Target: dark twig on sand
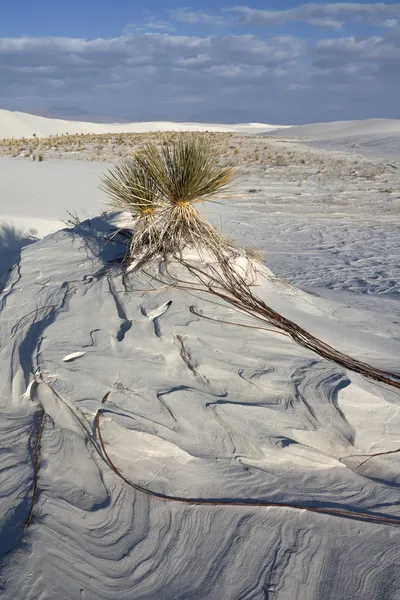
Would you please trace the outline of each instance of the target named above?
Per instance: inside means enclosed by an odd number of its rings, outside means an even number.
[[[400,517],[388,516],[372,512],[362,512],[354,511],[338,508],[332,508],[316,507],[299,504],[273,502],[257,500],[223,499],[212,499],[190,498],[169,495],[151,490],[126,478],[111,459],[105,447],[105,443],[103,438],[100,424],[102,415],[104,411],[98,411],[95,421],[100,446],[104,457],[109,466],[119,478],[120,478],[128,485],[137,491],[160,500],[189,505],[202,506],[220,506],[269,508],[287,508],[297,510],[303,510],[338,517],[364,521],[373,523],[400,526]]]
[[[292,321],[288,319],[267,305],[251,291],[251,287],[246,281],[246,277],[242,276],[233,269],[227,260],[221,262],[217,267],[210,267],[208,272],[194,265],[182,260],[182,262],[194,279],[200,283],[208,293],[218,297],[243,312],[265,323],[273,325],[287,334],[297,343],[322,357],[369,379],[400,389],[400,375],[392,372],[376,368],[352,357],[334,348],[316,337]]]
[[[41,444],[42,438],[46,417],[45,411],[41,407],[39,426],[36,438],[34,443],[33,456],[33,464],[34,470],[32,495],[29,513],[25,522],[25,527],[29,527],[31,523],[33,516],[34,509],[37,499],[38,493],[39,475],[41,455]]]

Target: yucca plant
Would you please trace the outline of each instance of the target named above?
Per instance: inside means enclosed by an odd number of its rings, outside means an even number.
[[[131,257],[136,257],[157,243],[157,211],[165,204],[158,188],[146,169],[136,159],[135,155],[112,169],[102,176],[100,188],[107,193],[110,198],[112,207],[131,213],[134,220],[134,234],[131,241],[129,252]]]
[[[183,250],[186,245],[215,251],[220,250],[227,244],[224,239],[199,213],[193,205],[198,202],[208,200],[227,190],[232,183],[236,174],[233,166],[219,166],[217,154],[207,139],[195,134],[179,134],[174,137],[163,137],[158,145],[152,142],[137,152],[135,157],[160,195],[167,203],[163,206],[159,226],[158,251],[166,256]]]
[[[145,168],[133,157],[111,169],[102,176],[100,188],[108,194],[111,200],[111,204],[118,209],[130,212],[136,217],[146,217],[154,215],[155,211],[162,203],[162,198],[157,187]]]
[[[229,246],[229,242],[208,223],[194,207],[195,203],[210,199],[225,191],[234,180],[236,170],[231,166],[219,166],[218,155],[206,138],[195,134],[179,134],[172,136],[163,136],[136,151],[130,159],[108,171],[102,178],[101,188],[110,196],[112,205],[116,208],[131,212],[135,220],[134,230],[130,248],[130,258],[145,260],[156,255],[167,257],[182,251],[187,246],[203,249],[217,253]]]

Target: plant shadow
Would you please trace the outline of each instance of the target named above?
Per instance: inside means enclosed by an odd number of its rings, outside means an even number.
[[[7,271],[10,271],[14,264],[17,263],[20,257],[21,251],[25,246],[35,243],[39,239],[35,237],[35,230],[25,231],[17,229],[15,226],[9,224],[3,223],[0,226],[0,276]]]
[[[127,247],[132,236],[132,231],[124,229],[114,225],[106,218],[100,216],[89,219],[70,229],[71,233],[76,236],[79,236],[83,244],[87,249],[88,253],[99,259],[105,266],[111,268],[121,264],[127,252]]]

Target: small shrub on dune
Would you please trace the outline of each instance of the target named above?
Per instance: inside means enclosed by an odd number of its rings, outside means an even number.
[[[191,264],[184,260],[188,271],[194,279],[194,287],[172,278],[173,285],[183,285],[184,289],[198,290],[198,284],[207,292],[263,323],[268,323],[303,347],[314,352],[321,357],[364,376],[400,389],[400,378],[397,374],[372,367],[337,350],[279,313],[254,294],[251,288],[253,272],[251,263],[262,261],[262,256],[253,250],[247,250],[248,265],[242,266],[231,261],[232,255],[238,255],[233,246],[200,215],[194,206],[198,202],[209,199],[226,190],[233,181],[235,174],[233,167],[223,167],[218,164],[218,157],[206,137],[191,135],[180,135],[173,138],[163,138],[161,145],[153,142],[136,152],[131,160],[110,171],[103,178],[103,187],[110,195],[114,206],[131,212],[137,218],[130,248],[130,256],[138,266],[147,260],[158,257],[164,259],[180,255],[187,246],[193,247],[200,252],[204,250],[211,252],[216,259],[217,265]]]
[[[107,193],[110,197],[112,206],[120,210],[129,212],[135,217],[139,218],[152,216],[157,208],[163,204],[162,196],[160,194],[158,188],[147,172],[134,155],[134,157],[109,170],[102,178],[101,189]]]
[[[145,168],[133,157],[110,170],[102,176],[101,189],[107,193],[114,208],[131,213],[134,220],[134,234],[132,238],[129,253],[131,257],[136,257],[143,253],[144,249],[154,245],[157,226],[157,211],[164,205],[164,201],[158,189]]]
[[[180,134],[173,137],[166,136],[143,147],[136,151],[131,160],[111,170],[103,179],[103,188],[110,196],[115,207],[132,212],[137,218],[130,251],[131,259],[138,259],[138,255],[147,258],[157,255],[165,257],[179,253],[186,247],[193,247],[199,250],[208,250],[218,254],[230,245],[199,213],[194,206],[198,202],[210,199],[227,190],[236,175],[233,166],[222,166],[218,164],[218,156],[207,138],[189,134]]]
[[[160,228],[157,251],[168,255],[182,250],[187,246],[215,251],[223,248],[226,240],[199,214],[194,205],[199,202],[206,201],[227,190],[234,180],[236,174],[233,166],[221,166],[217,163],[219,158],[207,138],[194,135],[181,134],[173,138],[165,138],[160,147],[153,143],[149,144],[137,153],[137,159],[144,168],[166,202],[160,222]]]

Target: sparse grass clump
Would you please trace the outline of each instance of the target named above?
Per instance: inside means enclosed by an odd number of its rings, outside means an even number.
[[[67,215],[70,217],[62,221],[70,228],[78,227],[81,223],[81,219],[78,214],[77,211],[70,211],[66,210]]]

